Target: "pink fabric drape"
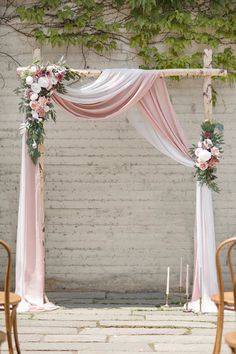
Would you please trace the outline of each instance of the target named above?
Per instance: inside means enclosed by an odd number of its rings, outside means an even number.
[[[29,309],[28,303],[33,304],[38,306],[42,306],[44,302],[44,253],[42,227],[44,218],[42,207],[42,201],[40,197],[40,179],[39,166],[33,164],[29,156],[25,140],[26,136],[23,136],[22,147],[21,185],[20,199],[19,204],[18,227],[18,235],[16,265],[16,292],[22,296],[23,301],[21,304],[20,309]],[[23,242],[19,242],[23,235],[24,238]]]
[[[86,104],[73,102],[73,97],[70,97],[70,100],[56,93],[53,96],[54,101],[57,103],[67,111],[80,118],[89,119],[93,119],[110,118],[123,112],[137,103],[145,115],[152,123],[155,130],[172,145],[189,159],[187,144],[181,127],[177,119],[170,100],[164,79],[159,77],[156,72],[140,71],[141,75],[137,78],[136,82],[124,88],[121,92],[115,93],[110,97],[99,102]]]

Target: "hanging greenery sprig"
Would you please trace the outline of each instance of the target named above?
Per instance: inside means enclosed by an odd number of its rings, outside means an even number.
[[[37,61],[34,63],[21,73],[21,82],[19,86],[15,91],[16,94],[21,95],[21,100],[19,104],[19,111],[24,114],[25,120],[21,125],[20,129],[22,134],[27,133],[27,138],[26,142],[28,146],[28,152],[35,165],[40,156],[39,145],[43,144],[45,135],[44,126],[44,122],[49,119],[56,120],[56,115],[54,105],[52,101],[52,95],[54,91],[62,93],[66,92],[64,81],[70,81],[68,80],[79,78],[79,74],[69,69],[62,58],[57,64],[51,64],[49,63],[45,65]]]
[[[217,166],[219,163],[223,152],[222,145],[224,142],[223,136],[223,132],[224,128],[222,124],[214,121],[206,120],[201,125],[202,130],[201,134],[200,139],[197,145],[193,144],[190,150],[190,154],[192,158],[195,163],[195,174],[197,178],[201,185],[206,185],[215,192],[219,193],[220,190],[216,182],[217,176],[216,177]]]

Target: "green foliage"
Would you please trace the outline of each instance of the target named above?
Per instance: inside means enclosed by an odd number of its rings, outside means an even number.
[[[47,43],[53,46],[72,45],[90,49],[100,54],[110,52],[118,47],[121,42],[133,48],[141,59],[143,68],[154,69],[188,67],[197,68],[202,66],[202,48],[207,47],[215,48],[215,52],[213,66],[226,68],[229,73],[228,79],[233,82],[236,78],[236,57],[232,49],[236,39],[236,1],[224,0],[132,0],[73,0],[69,2],[64,0],[38,0],[33,4],[18,6],[17,12],[24,26],[30,25],[30,33],[41,43]]]
[[[58,63],[53,65],[49,63],[45,64],[39,61],[35,61],[34,63],[21,73],[21,79],[19,87],[15,88],[15,93],[21,96],[21,99],[19,103],[19,111],[24,114],[25,119],[21,126],[22,133],[26,133],[27,138],[26,142],[28,146],[28,152],[34,164],[36,164],[40,155],[40,150],[39,146],[44,142],[45,131],[44,130],[44,123],[51,118],[55,123],[56,119],[56,114],[52,98],[52,94],[56,91],[62,93],[66,92],[64,81],[76,80],[80,79],[80,75],[69,68],[65,63],[64,59],[62,58]],[[43,79],[45,84],[38,84]]]
[[[202,130],[199,142],[199,145],[193,144],[189,151],[192,158],[195,163],[195,175],[198,181],[202,185],[208,185],[206,186],[219,194],[220,190],[216,182],[217,177],[216,175],[217,169],[216,167],[219,162],[223,152],[222,145],[224,142],[223,136],[224,126],[220,123],[215,121],[205,120],[201,125]],[[201,169],[200,167],[201,162],[196,151],[199,148],[211,152],[211,157],[206,163],[205,169]],[[218,154],[214,154],[212,149],[218,149]],[[210,144],[205,146],[205,143]]]
[[[35,144],[38,146],[44,142],[44,137],[45,133],[44,129],[43,122],[41,122],[34,120],[30,125],[28,129],[27,139],[26,142],[28,146],[28,152],[31,158],[35,165],[40,155],[40,153],[38,148],[35,148],[31,147]]]

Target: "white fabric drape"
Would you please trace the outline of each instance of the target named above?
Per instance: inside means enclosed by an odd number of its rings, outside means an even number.
[[[195,251],[195,263],[193,295],[192,301],[188,305],[188,309],[189,309],[195,312],[200,312],[200,303],[199,296],[202,296],[201,312],[217,312],[216,305],[211,300],[211,295],[218,292],[215,257],[215,253],[216,247],[215,242],[214,219],[213,211],[212,194],[207,186],[201,186],[197,181],[196,190],[196,214],[194,235]],[[142,136],[152,145],[158,150],[175,161],[187,167],[194,168],[194,162],[190,159],[188,159],[159,135],[157,133],[149,122],[141,115],[132,115],[128,117],[130,123],[138,132]]]

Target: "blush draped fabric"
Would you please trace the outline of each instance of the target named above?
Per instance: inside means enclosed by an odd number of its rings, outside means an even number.
[[[67,94],[54,93],[53,100],[66,110],[79,118],[86,119],[104,119],[111,118],[125,111],[136,104],[142,113],[142,118],[130,118],[131,123],[143,137],[159,150],[176,161],[188,167],[193,167],[193,163],[188,154],[188,147],[184,133],[177,119],[170,100],[164,79],[159,77],[159,71],[147,71],[136,69],[108,69],[103,71],[99,78],[93,82],[78,88],[67,88]],[[33,309],[42,309],[44,289],[44,268],[42,235],[40,229],[42,218],[40,212],[39,187],[39,165],[34,166],[25,153],[25,137],[23,143],[22,170],[17,241],[16,271],[16,289],[30,310],[34,305]],[[195,268],[193,298],[193,308],[196,307],[196,302],[199,298],[199,278],[200,270],[202,270],[203,307],[206,311],[209,309],[210,297],[217,290],[216,271],[215,267],[211,267],[211,278],[209,279],[209,269],[214,262],[215,242],[212,203],[210,190],[197,184],[195,248]]]

